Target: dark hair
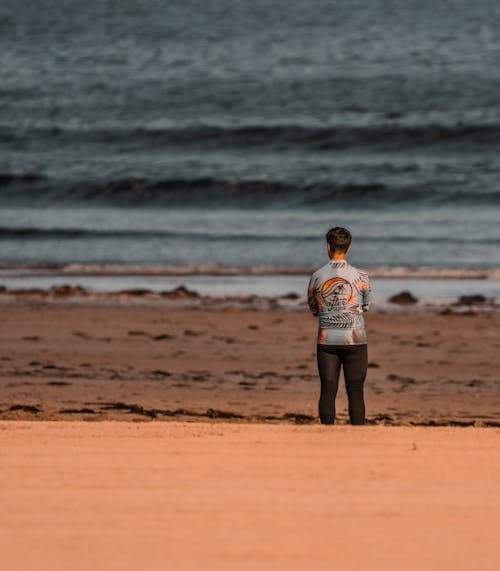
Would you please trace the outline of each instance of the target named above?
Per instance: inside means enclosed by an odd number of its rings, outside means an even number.
[[[347,252],[352,240],[352,236],[350,232],[346,228],[340,227],[334,227],[327,232],[326,237],[327,242],[330,246],[331,252],[343,253]]]

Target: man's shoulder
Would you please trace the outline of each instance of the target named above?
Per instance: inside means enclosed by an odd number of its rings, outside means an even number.
[[[315,271],[313,273],[311,276],[311,279],[316,279],[320,277],[326,273],[331,267],[329,263],[326,263]]]
[[[368,273],[364,270],[359,268],[355,268],[356,272],[360,275],[359,276],[366,280],[370,279],[369,278]]]
[[[358,275],[361,278],[366,281],[370,280],[369,279],[368,273],[364,270],[354,266],[352,264],[348,264],[348,265],[347,269],[351,272]]]
[[[311,280],[326,278],[332,275],[358,276],[365,281],[370,281],[367,272],[352,265],[346,260],[333,261],[331,260],[319,268],[311,275]]]

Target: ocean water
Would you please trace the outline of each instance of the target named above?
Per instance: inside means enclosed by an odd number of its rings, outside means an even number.
[[[42,4],[26,0],[2,0],[0,7],[0,264],[161,264],[205,268],[214,274],[226,267],[311,269],[325,262],[324,232],[334,225],[348,226],[354,234],[351,261],[368,269],[449,270],[488,272],[497,277],[500,260],[500,3],[494,0],[388,1],[256,0],[181,1],[137,0],[51,0]]]

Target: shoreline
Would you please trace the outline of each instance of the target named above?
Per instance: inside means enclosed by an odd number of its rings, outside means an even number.
[[[216,276],[239,276],[250,275],[273,276],[286,275],[309,276],[318,268],[311,266],[248,265],[196,264],[140,263],[52,262],[12,262],[2,261],[0,265],[0,275],[4,272],[19,270],[26,270],[19,277],[30,276],[29,271],[36,272],[36,276],[182,276],[193,276],[197,275]],[[457,279],[500,280],[500,268],[494,267],[443,267],[423,266],[419,267],[403,266],[362,267],[371,277],[381,279]]]
[[[226,285],[219,293],[215,293],[220,286],[196,283],[191,275],[189,279],[175,283],[168,289],[163,289],[166,284],[160,282],[149,287],[139,284],[134,287],[121,288],[119,278],[112,278],[112,283],[107,283],[107,289],[97,289],[81,284],[81,280],[72,283],[66,279],[63,283],[45,283],[41,286],[9,287],[0,283],[0,303],[68,303],[87,305],[165,304],[175,306],[198,306],[217,309],[233,306],[263,310],[277,309],[307,311],[307,301],[304,292],[306,282],[281,287],[281,291],[272,294],[253,291],[246,283],[242,289],[240,280],[231,286]],[[452,296],[452,289],[447,297],[429,298],[416,297],[412,291],[404,288],[407,282],[400,284],[398,280],[393,281],[399,285],[389,297],[383,298],[376,296],[372,304],[371,312],[441,312],[447,314],[473,315],[500,311],[500,282],[497,291],[493,290],[481,292],[479,288],[456,290]],[[375,288],[380,289],[380,282],[375,282]],[[422,291],[417,288],[418,296]],[[437,287],[433,283],[430,287]],[[232,293],[226,293],[232,289]]]

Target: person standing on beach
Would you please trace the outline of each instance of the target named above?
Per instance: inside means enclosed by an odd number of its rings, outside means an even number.
[[[367,342],[363,313],[368,310],[371,300],[371,288],[368,276],[348,263],[346,258],[352,239],[351,233],[346,228],[336,227],[329,230],[326,235],[328,253],[330,261],[311,275],[308,288],[308,302],[311,313],[319,318],[317,344],[317,361],[321,384],[321,392],[319,402],[319,415],[322,424],[335,424],[335,399],[337,394],[341,365],[343,368],[348,398],[350,423],[354,425],[361,425],[365,423],[364,383],[366,376],[368,363]]]

